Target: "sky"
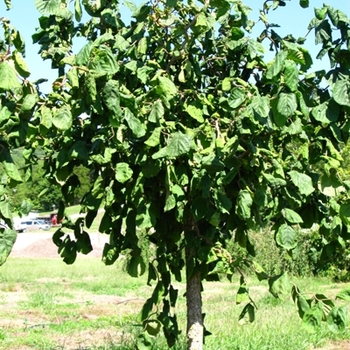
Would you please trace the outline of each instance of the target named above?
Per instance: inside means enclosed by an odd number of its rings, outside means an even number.
[[[26,61],[29,69],[32,73],[30,77],[32,81],[42,78],[48,78],[50,82],[40,85],[44,92],[48,92],[52,81],[57,77],[56,71],[51,70],[51,66],[49,61],[43,61],[38,53],[39,49],[38,45],[32,43],[31,35],[34,33],[38,23],[39,14],[34,5],[34,0],[12,0],[13,8],[8,12],[2,0],[0,0],[0,17],[5,17],[10,18],[11,24],[19,30],[24,38],[26,43]],[[271,11],[268,17],[271,23],[279,23],[282,27],[275,30],[282,36],[292,33],[295,37],[304,36],[307,32],[307,27],[310,21],[314,16],[314,7],[321,7],[326,3],[341,10],[350,18],[350,0],[310,0],[310,7],[306,9],[299,7],[299,0],[287,1],[287,6],[283,7],[279,7],[277,11]],[[263,0],[243,0],[244,3],[252,8],[251,17],[252,20],[258,20],[259,16],[259,9],[263,5]],[[314,42],[314,34],[310,33],[305,45],[314,58],[320,49],[320,46],[315,47]],[[315,65],[314,70],[330,68],[326,56],[322,62],[318,62],[314,60]],[[251,36],[255,37],[259,35],[264,28],[260,22],[255,28]],[[125,22],[128,23],[129,12],[126,9],[121,15]],[[82,46],[83,42],[77,42],[78,49]],[[140,0],[134,1],[139,4]]]

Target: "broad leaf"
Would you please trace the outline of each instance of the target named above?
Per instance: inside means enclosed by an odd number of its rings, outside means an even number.
[[[303,221],[300,215],[293,210],[286,208],[282,210],[282,214],[287,221],[293,224],[295,224],[302,223]]]
[[[288,172],[289,176],[290,176],[293,183],[299,190],[301,194],[308,196],[309,195],[315,190],[312,183],[312,180],[308,175],[304,174],[298,172],[293,170],[293,171]]]
[[[6,61],[0,63],[0,91],[4,91],[13,89],[21,87],[21,85],[18,79],[16,74],[16,70],[7,62]]]
[[[150,147],[154,147],[160,144],[160,139],[162,127],[158,127],[154,129],[151,135],[145,142],[146,145]]]
[[[304,313],[303,320],[303,326],[308,332],[312,333],[316,332],[319,328],[321,324],[323,316],[323,312],[319,305],[315,305]]]
[[[350,107],[350,81],[348,80],[342,79],[344,80],[339,80],[334,84],[333,91],[333,99],[340,105]]]
[[[133,172],[129,165],[126,163],[119,163],[116,165],[115,172],[115,177],[118,182],[123,183],[124,183],[132,178]]]
[[[38,95],[36,94],[29,94],[25,96],[23,101],[22,103],[21,110],[24,112],[29,111],[35,106],[39,99]]]
[[[70,108],[66,105],[65,105],[59,109],[55,112],[53,117],[52,120],[53,125],[58,129],[64,131],[70,129],[72,125],[72,114]]]
[[[283,273],[283,274],[272,277],[268,279],[269,289],[269,291],[274,297],[279,298],[286,295],[290,292],[291,288],[291,287],[287,273]]]
[[[247,190],[241,190],[238,195],[236,206],[235,210],[237,215],[243,219],[248,220],[251,216],[251,207],[253,203],[253,200],[249,191]]]
[[[242,324],[243,324],[245,319],[247,319],[250,323],[254,322],[255,318],[255,308],[253,303],[248,303],[243,309],[240,315],[239,316],[239,323]]]
[[[297,90],[299,81],[299,70],[295,62],[290,60],[286,60],[285,62],[285,66],[284,75],[286,85],[287,85],[292,92],[294,92]]]
[[[7,258],[9,255],[15,242],[17,237],[17,233],[13,230],[8,228],[0,228],[0,266],[2,265],[6,262]]]
[[[346,328],[347,324],[346,309],[345,307],[333,307],[331,311],[327,316],[327,320],[328,326],[331,331],[336,332],[342,331]]]
[[[177,91],[178,91],[176,86],[169,78],[165,77],[158,77],[158,84],[156,87],[156,92],[160,95],[164,95],[164,96],[167,100],[171,100],[177,93]]]
[[[18,51],[14,51],[13,54],[13,55],[15,66],[16,71],[23,77],[26,78],[30,76],[30,72],[22,56]]]
[[[125,113],[124,117],[128,125],[135,137],[139,138],[143,137],[146,133],[146,128],[144,124],[137,118],[134,115],[129,109],[130,108],[125,108]]]
[[[199,123],[203,123],[204,122],[203,113],[201,109],[199,108],[194,104],[189,104],[191,105],[187,105],[185,109],[188,114],[194,119],[198,121]]]
[[[75,18],[77,22],[80,22],[82,17],[82,10],[80,2],[80,0],[75,0],[74,4],[75,14]]]
[[[43,15],[54,15],[58,13],[60,9],[61,4],[61,0],[35,0],[35,5],[39,12]]]
[[[161,101],[160,100],[156,100],[153,105],[148,119],[149,119],[150,122],[156,123],[160,121],[164,116],[164,108]]]
[[[297,236],[296,232],[292,227],[287,225],[288,224],[283,224],[278,230],[276,236],[276,241],[278,245],[288,250],[290,250],[294,249],[297,245]]]
[[[229,106],[233,109],[238,108],[245,100],[247,96],[246,91],[242,88],[234,88],[231,92],[228,101]]]
[[[175,132],[177,133],[172,134],[168,145],[152,155],[152,158],[155,159],[167,157],[168,158],[175,158],[188,153],[193,147],[193,142],[192,138],[188,135],[184,134],[180,132]]]
[[[350,289],[348,288],[344,288],[346,289],[342,289],[336,296],[337,299],[341,299],[343,300],[350,301]]]
[[[131,277],[139,277],[145,273],[146,267],[142,257],[140,256],[136,256],[134,257],[133,257],[129,260],[127,265],[127,269],[126,269],[128,273]]]
[[[266,73],[266,77],[268,80],[272,80],[274,77],[278,76],[284,67],[285,61],[287,57],[287,52],[285,51],[280,51],[276,56],[273,62],[269,68],[268,68]]]
[[[277,107],[277,112],[286,118],[287,118],[293,115],[297,109],[297,102],[295,94],[291,93],[281,93],[278,98]]]

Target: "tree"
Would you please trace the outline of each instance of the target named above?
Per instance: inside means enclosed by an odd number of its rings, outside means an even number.
[[[302,45],[303,41],[292,36],[280,37],[268,20],[268,12],[287,4],[283,1],[265,1],[260,15],[266,27],[257,40],[247,36],[254,24],[249,18],[249,8],[240,1],[217,0],[201,2],[151,1],[138,7],[127,1],[133,20],[127,25],[120,19],[118,1],[99,1],[75,0],[73,10],[67,0],[35,0],[36,6],[41,13],[39,29],[32,38],[41,45],[41,57],[52,60],[52,67],[58,69],[59,77],[54,83],[52,92],[41,98],[29,123],[31,132],[41,135],[36,144],[46,151],[44,170],[61,185],[65,200],[70,202],[80,181],[73,171],[81,165],[91,170],[92,186],[81,201],[81,207],[86,216],[73,223],[67,220],[53,237],[66,263],[73,263],[78,252],[88,253],[92,249],[88,233],[81,227],[91,225],[100,208],[105,208],[99,230],[111,236],[103,251],[103,262],[113,264],[123,252],[129,257],[128,272],[136,277],[148,270],[148,284],[155,283],[154,292],[144,305],[141,317],[145,332],[141,338],[147,342],[147,334],[157,334],[162,326],[169,346],[174,345],[179,332],[174,310],[178,294],[172,280],[182,281],[182,271],[186,270],[187,336],[189,349],[201,349],[205,333],[201,303],[202,280],[218,280],[220,273],[232,277],[242,264],[251,265],[259,278],[268,280],[271,293],[277,297],[286,292],[291,292],[304,323],[309,327],[318,326],[324,318],[340,328],[345,327],[344,310],[322,295],[307,299],[296,286],[289,287],[288,275],[268,276],[254,261],[254,248],[249,239],[249,230],[273,223],[277,244],[292,253],[297,243],[297,227],[309,228],[317,221],[325,244],[320,258],[329,256],[349,238],[350,201],[347,192],[350,186],[337,175],[341,166],[341,144],[346,143],[349,135],[350,87],[349,71],[350,23],[345,14],[329,6],[317,10],[309,28],[315,31],[316,43],[323,45],[318,57],[329,55],[332,70],[312,73],[312,57]],[[240,317],[254,321],[255,305],[249,296],[243,273],[236,302],[246,302]],[[225,248],[233,234],[237,243],[248,251],[252,258],[237,261]],[[88,42],[76,55],[72,50],[73,37],[84,36]],[[266,39],[277,54],[271,62],[265,62],[263,52]],[[155,247],[154,257],[147,262],[143,249],[151,245]],[[86,23],[81,23],[84,10],[90,17]],[[60,203],[59,216],[64,217],[64,203]],[[67,235],[67,229],[74,229],[75,239]],[[321,85],[322,78],[328,80],[328,88]],[[308,1],[302,0],[299,5],[306,8]],[[27,144],[27,153],[34,147]]]
[[[11,200],[15,187],[24,180],[23,179],[14,161],[14,150],[24,145],[30,138],[30,120],[34,109],[39,99],[37,90],[35,86],[27,80],[30,74],[22,56],[25,48],[23,39],[19,32],[11,25],[8,19],[1,17],[0,22],[3,32],[3,36],[0,36],[0,166],[1,170],[0,191],[0,221],[7,225],[0,227],[0,265],[2,265],[6,260],[16,239],[16,233],[13,229]],[[27,203],[23,202],[16,205],[16,210],[20,213],[26,213],[29,209]],[[25,153],[25,164],[29,161],[28,157],[31,151]]]

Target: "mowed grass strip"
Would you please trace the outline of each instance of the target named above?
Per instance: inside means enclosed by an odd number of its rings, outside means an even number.
[[[135,341],[142,328],[138,325],[138,315],[145,300],[151,295],[152,287],[146,286],[146,276],[138,279],[131,278],[123,270],[123,262],[107,267],[98,258],[78,259],[74,265],[68,266],[59,259],[32,259],[12,258],[0,269],[0,349],[68,349],[135,349]],[[314,349],[319,348],[326,349],[330,342],[346,340],[350,339],[349,327],[343,332],[337,333],[330,332],[325,324],[317,333],[309,333],[303,328],[294,304],[289,298],[282,300],[276,299],[268,293],[268,285],[259,283],[254,279],[250,279],[250,292],[258,308],[256,315],[256,322],[239,324],[238,317],[244,305],[236,305],[238,282],[228,283],[209,282],[204,284],[203,300],[206,328],[214,334],[206,338],[205,348],[212,350],[240,349],[245,350]],[[334,296],[338,291],[347,286],[333,283],[326,279],[315,278],[293,280],[305,291],[318,292]],[[180,325],[184,335],[186,321],[184,292],[186,286],[177,283],[180,298],[177,312]],[[163,339],[159,337],[155,341],[153,349],[168,349]],[[186,349],[184,337],[174,350]]]

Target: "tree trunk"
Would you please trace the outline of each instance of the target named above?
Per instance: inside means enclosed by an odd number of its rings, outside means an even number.
[[[187,274],[186,296],[187,302],[187,338],[188,350],[203,350],[203,333],[204,331],[202,315],[201,283],[201,277],[200,272],[196,272],[190,276]]]

